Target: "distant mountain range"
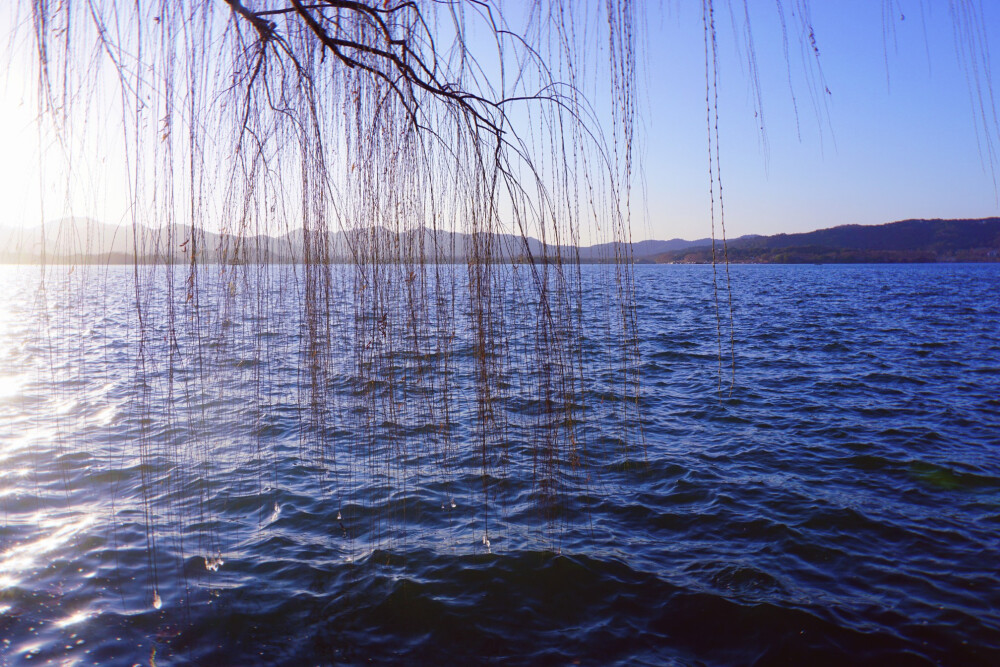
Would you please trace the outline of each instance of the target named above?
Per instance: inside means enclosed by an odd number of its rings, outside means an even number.
[[[846,225],[805,233],[737,238],[726,242],[725,253],[721,242],[716,242],[716,256],[720,261],[726,254],[730,263],[904,263],[949,262],[1000,262],[1000,218],[970,220],[907,220],[872,226]],[[712,247],[710,243],[656,254],[651,260],[660,263],[704,263],[712,261]]]
[[[192,229],[179,225],[155,228],[127,225],[115,226],[84,218],[66,218],[38,227],[19,229],[0,228],[0,263],[16,264],[49,263],[110,264],[133,263],[137,257],[141,263],[188,263],[194,252],[200,262],[279,263],[302,263],[308,252],[310,259],[320,262],[346,263],[356,261],[396,261],[465,262],[474,244],[492,243],[491,256],[499,262],[554,261],[608,262],[629,257],[627,244],[609,243],[577,248],[571,245],[554,245],[509,234],[479,235],[419,228],[398,233],[379,227],[314,235],[307,244],[302,228],[276,236],[244,232],[240,234],[221,234]],[[637,260],[709,243],[710,239],[691,241],[676,239],[668,241],[640,241],[631,246],[631,258]]]
[[[303,230],[296,230],[277,236],[217,233],[198,231],[192,236],[190,228],[181,226],[154,228],[127,225],[113,226],[88,219],[66,218],[36,228],[14,229],[0,228],[0,263],[16,264],[49,263],[108,264],[149,263],[187,263],[195,253],[199,262],[280,263],[302,262],[308,252],[313,262],[396,261],[464,262],[474,244],[492,243],[491,255],[499,262],[554,261],[608,262],[620,258],[642,263],[706,263],[712,261],[712,239],[635,242],[631,246],[609,243],[577,248],[570,245],[547,245],[536,239],[506,234],[482,236],[422,228],[396,233],[381,227],[333,232],[313,237],[307,245]],[[725,253],[720,239],[716,241],[716,257],[719,262],[727,252],[730,263],[1000,262],[1000,217],[976,220],[908,220],[873,226],[846,225],[806,233],[740,237],[726,241]]]

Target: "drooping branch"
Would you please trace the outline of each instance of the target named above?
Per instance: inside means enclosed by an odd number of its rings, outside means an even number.
[[[406,514],[382,523],[390,503],[379,493],[432,477],[450,494],[472,494],[485,544],[499,525],[506,467],[528,466],[547,516],[555,516],[567,480],[591,463],[582,417],[597,414],[620,423],[617,456],[624,451],[637,416],[636,358],[625,347],[634,343],[629,265],[600,270],[595,279],[611,286],[599,309],[589,308],[576,245],[584,237],[612,243],[617,262],[627,227],[628,168],[605,119],[627,120],[631,97],[615,101],[613,114],[587,97],[577,73],[592,54],[569,23],[590,18],[571,9],[569,0],[528,3],[524,17],[494,1],[471,0],[380,3],[339,0],[182,0],[152,4],[89,0],[91,48],[108,56],[83,65],[78,53],[48,40],[66,14],[41,5],[36,25],[51,67],[41,78],[67,73],[87,106],[89,91],[105,92],[104,66],[117,84],[135,204],[128,214],[137,238],[147,228],[159,230],[154,243],[136,242],[136,307],[142,314],[136,335],[144,355],[135,379],[152,387],[136,399],[136,414],[153,412],[161,402],[178,415],[200,412],[192,397],[205,388],[239,398],[255,424],[284,409],[264,399],[276,392],[265,369],[274,333],[291,320],[299,455],[344,514],[345,532],[376,542]],[[167,434],[143,432],[138,453],[143,465],[158,460],[224,463],[227,456],[213,442],[179,446]],[[152,476],[142,497],[151,545],[168,494]],[[584,334],[598,328],[612,342],[597,373],[584,359]],[[592,403],[596,383],[618,382],[626,399],[612,408]],[[611,78],[630,72],[627,32],[606,46],[616,52]],[[348,518],[347,506],[371,506],[374,528]],[[255,370],[230,372],[218,361],[238,352]],[[608,30],[626,21],[616,2],[593,5],[617,12]],[[388,481],[369,492],[354,482],[367,476]],[[256,463],[280,458],[260,442]],[[626,78],[607,88],[616,96],[632,84]],[[158,353],[164,326],[170,354]],[[208,534],[209,553],[225,550]],[[183,283],[173,288],[179,258]]]

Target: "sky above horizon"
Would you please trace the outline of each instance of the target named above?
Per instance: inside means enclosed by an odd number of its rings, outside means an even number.
[[[720,141],[727,230],[730,235],[802,232],[843,224],[877,224],[910,218],[974,218],[996,216],[1000,208],[988,152],[990,139],[996,144],[996,120],[989,117],[990,136],[986,136],[971,95],[976,75],[956,50],[956,25],[945,2],[873,2],[867,0],[810,3],[824,82],[809,85],[804,64],[812,58],[800,41],[787,8],[789,57],[786,61],[774,3],[753,3],[751,21],[760,75],[766,147],[757,128],[745,48],[739,53],[728,15],[717,19],[720,44]],[[700,21],[700,6],[671,2],[663,17],[649,20],[649,108],[642,113],[646,132],[645,163],[650,230],[637,230],[640,237],[692,237],[708,230],[708,171],[703,38],[699,31],[683,29]],[[1000,35],[1000,3],[983,3],[980,27],[993,40]],[[813,104],[814,93],[826,98],[823,105]],[[989,75],[980,67],[980,80]]]
[[[786,0],[787,57],[775,3],[748,3],[762,98],[763,133],[755,109],[742,4],[729,2],[737,14],[717,9],[720,153],[727,236],[806,231],[843,224],[878,224],[908,218],[978,218],[998,215],[1000,208],[990,152],[999,142],[995,113],[986,98],[986,122],[975,104],[976,84],[989,85],[989,48],[1000,54],[1000,45],[975,43],[980,33],[967,33],[943,0],[836,0],[809,2],[819,56],[818,65],[800,30],[802,0]],[[640,77],[639,127],[643,182],[635,184],[636,199],[644,199],[644,211],[633,213],[632,240],[706,237],[711,233],[705,78],[705,46],[700,3],[665,0],[657,9],[647,8]],[[7,46],[7,66],[0,78],[0,194],[7,212],[0,224],[17,225],[42,215],[48,220],[71,213],[113,223],[123,220],[128,196],[111,188],[98,197],[77,193],[84,186],[47,182],[40,176],[30,78],[13,54],[27,42]],[[974,2],[968,5],[981,14],[975,28],[992,40],[1000,34],[1000,3]],[[86,179],[114,167],[106,161],[88,166]],[[10,7],[0,20],[0,32],[9,43]],[[963,58],[958,48],[971,47],[971,55]]]

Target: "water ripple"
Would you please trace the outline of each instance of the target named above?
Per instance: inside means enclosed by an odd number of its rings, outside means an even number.
[[[35,275],[1,268],[0,383],[0,664],[412,664],[416,662],[531,664],[914,664],[1000,664],[1000,448],[1000,267],[964,266],[733,267],[736,383],[730,396],[730,359],[719,363],[710,267],[636,267],[644,443],[631,442],[608,426],[628,402],[610,364],[608,331],[587,330],[586,371],[595,381],[567,403],[578,417],[558,417],[520,390],[539,380],[542,368],[499,380],[491,405],[509,416],[492,471],[484,480],[468,397],[473,341],[456,339],[448,348],[427,339],[376,368],[381,375],[365,385],[351,357],[324,386],[330,405],[355,405],[327,423],[310,423],[303,374],[302,313],[276,291],[293,288],[275,278],[271,320],[216,319],[201,330],[182,324],[176,335],[201,337],[203,356],[150,367],[143,383],[136,382],[135,315],[129,307],[130,273],[37,298]],[[579,447],[540,457],[535,430],[573,428]],[[455,400],[446,404],[416,369],[449,363]],[[527,329],[512,328],[511,354],[534,342]],[[233,380],[208,391],[197,380],[206,372]],[[401,410],[379,412],[398,391]],[[35,336],[46,318],[56,336]],[[150,347],[168,334],[154,325]]]

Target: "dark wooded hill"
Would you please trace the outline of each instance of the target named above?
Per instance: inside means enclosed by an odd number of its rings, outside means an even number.
[[[846,225],[804,233],[740,238],[727,242],[728,258],[731,263],[886,263],[951,262],[1000,262],[1000,217],[974,220],[907,220],[878,225]],[[658,263],[704,263],[712,261],[712,244],[708,244],[658,254],[652,260]],[[720,262],[723,258],[723,247],[720,240],[716,245],[716,257]]]

